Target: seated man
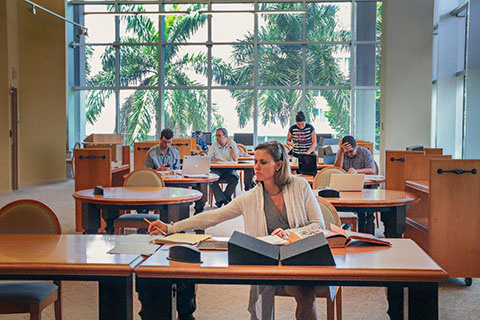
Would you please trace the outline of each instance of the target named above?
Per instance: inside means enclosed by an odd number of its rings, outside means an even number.
[[[339,152],[338,150],[336,158],[334,165],[342,168],[348,173],[352,173],[375,174],[375,165],[374,160],[372,155],[368,149],[363,147],[357,146],[356,141],[353,136],[346,136],[339,142],[340,146]]]
[[[179,152],[177,148],[171,146],[173,138],[173,131],[168,128],[161,131],[160,143],[150,149],[147,153],[145,163],[145,167],[153,169],[158,171],[175,170],[180,169],[180,156]]]
[[[196,140],[197,145],[203,150],[206,151],[208,150],[208,145],[204,138],[202,137],[203,133],[201,130],[196,130],[194,133],[194,137]]]
[[[233,140],[228,137],[228,131],[224,128],[219,128],[216,132],[216,141],[211,146],[209,150],[209,154],[212,158],[212,162],[234,162],[238,160],[239,154],[237,145]],[[229,169],[216,169],[211,172],[220,176],[220,180],[223,180],[227,182],[227,186],[224,192],[222,191],[217,180],[212,185],[212,190],[216,200],[216,206],[219,207],[231,201],[231,197],[235,189],[239,179],[239,175],[235,170]]]

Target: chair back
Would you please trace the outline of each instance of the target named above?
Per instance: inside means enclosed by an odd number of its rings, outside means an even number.
[[[341,168],[337,167],[326,167],[328,168],[324,168],[318,172],[314,178],[312,185],[313,190],[314,189],[323,189],[329,186],[330,180],[330,176],[333,174],[346,174],[346,171]]]
[[[164,187],[165,185],[163,180],[159,174],[155,170],[148,168],[141,168],[133,171],[125,178],[123,186],[126,187],[141,187],[139,186],[148,187]]]
[[[341,226],[341,222],[337,211],[333,205],[327,200],[322,198],[317,198],[319,202],[319,203],[325,223],[326,229],[331,229],[330,225],[332,224],[337,226]]]
[[[239,149],[239,154],[240,156],[244,156],[248,155],[248,151],[246,147],[245,146],[245,145],[238,143],[237,142],[238,151]]]
[[[61,228],[57,217],[53,211],[45,204],[36,200],[28,199],[13,201],[0,209],[0,234],[61,234]]]

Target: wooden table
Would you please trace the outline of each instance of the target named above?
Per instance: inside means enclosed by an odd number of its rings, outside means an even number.
[[[378,185],[385,182],[385,179],[369,179],[367,175],[365,178],[364,185],[367,186],[373,186]],[[313,184],[314,176],[310,175],[298,174],[298,176],[305,178],[309,183],[311,185]]]
[[[218,180],[219,176],[210,172],[208,178],[196,178],[186,177],[182,175],[165,175],[161,174],[163,180],[167,187],[192,188],[202,193],[202,197],[195,202],[195,213],[199,213],[204,211],[204,206],[207,201],[208,191],[208,186],[213,182]]]
[[[0,280],[58,280],[99,281],[99,319],[133,319],[132,295],[133,289],[132,269],[143,260],[139,254],[107,254],[107,251],[115,246],[118,236],[91,235],[44,235],[0,234]]]
[[[438,283],[448,279],[448,274],[433,261],[416,243],[409,239],[391,239],[392,247],[363,247],[332,249],[337,267],[311,266],[228,266],[228,252],[221,252],[203,251],[201,256],[202,264],[194,264],[174,262],[166,259],[169,251],[159,250],[135,268],[136,283],[148,289],[148,293],[154,295],[158,285],[170,286],[174,289],[177,283],[187,280],[197,283],[287,285],[313,285],[318,286],[331,285],[354,286],[382,286],[387,287],[387,295],[389,299],[389,313],[392,319],[403,319],[403,288],[407,287],[409,291],[408,306],[409,319],[438,319]],[[177,302],[173,299],[169,307]]]
[[[365,189],[360,192],[340,192],[340,198],[324,198],[333,204],[338,211],[357,212],[359,220],[358,225],[359,232],[365,232],[373,234],[375,230],[373,212],[381,212],[381,219],[385,226],[385,231],[384,233],[387,238],[401,238],[406,229],[406,210],[407,206],[416,203],[419,199],[413,194],[404,191],[373,189]],[[318,193],[317,189],[314,193]]]
[[[159,209],[161,205],[168,205],[168,221],[177,221],[189,217],[189,207],[190,203],[199,199],[202,197],[202,193],[196,190],[181,188],[163,187],[165,188],[149,187],[113,187],[109,188],[104,188],[104,195],[93,195],[93,189],[80,190],[74,193],[72,197],[82,202],[82,225],[84,232],[88,234],[97,233],[100,226],[100,215],[105,220],[107,233],[113,234],[113,222],[119,215],[119,210],[155,210]],[[99,213],[102,209],[102,215]]]

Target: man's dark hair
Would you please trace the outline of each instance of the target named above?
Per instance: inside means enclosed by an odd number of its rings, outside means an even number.
[[[226,129],[222,127],[220,128],[219,128],[215,131],[222,131],[223,135],[228,136],[228,132],[227,129]]]
[[[344,136],[342,140],[342,144],[347,142],[348,143],[350,144],[352,148],[355,148],[356,146],[356,141],[354,137],[349,135],[348,136]]]
[[[296,122],[305,122],[306,120],[306,119],[305,115],[303,111],[299,111],[296,116]]]
[[[200,130],[197,130],[193,133],[197,136],[200,136],[204,133]]]
[[[160,138],[166,137],[165,138],[168,140],[172,138],[173,138],[173,132],[170,128],[166,128],[161,131],[161,134]]]

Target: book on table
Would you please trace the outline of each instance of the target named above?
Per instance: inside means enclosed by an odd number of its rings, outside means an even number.
[[[291,231],[288,240],[290,242],[294,242],[320,232],[324,234],[330,247],[333,248],[339,248],[346,247],[352,244],[357,243],[377,245],[387,246],[391,246],[390,242],[384,239],[380,239],[373,235],[364,233],[349,231],[343,229],[335,225],[331,225],[331,230],[311,230],[307,232]]]
[[[211,237],[211,235],[205,234],[201,234],[181,233],[176,233],[169,235],[162,238],[158,238],[151,240],[155,244],[187,244],[194,245],[198,243]]]

